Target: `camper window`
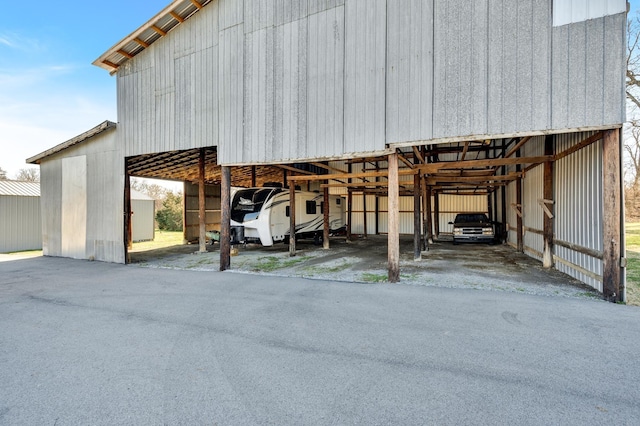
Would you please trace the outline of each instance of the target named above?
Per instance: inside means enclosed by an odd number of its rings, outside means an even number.
[[[315,215],[317,210],[316,202],[313,200],[310,200],[306,201],[306,213],[309,214]]]

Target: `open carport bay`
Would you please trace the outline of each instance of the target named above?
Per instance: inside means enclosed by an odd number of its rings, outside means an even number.
[[[401,236],[401,284],[508,291],[541,295],[597,298],[601,296],[593,289],[563,273],[553,269],[544,269],[538,261],[516,251],[508,245],[464,244],[454,246],[451,241],[441,241],[431,244],[428,251],[422,252],[422,260],[413,260],[413,239],[409,236]],[[385,282],[387,278],[387,239],[385,235],[373,235],[366,238],[355,237],[348,243],[345,238],[332,238],[330,249],[326,250],[309,240],[298,241],[296,256],[290,258],[288,245],[278,244],[268,247],[253,244],[236,246],[237,254],[232,257],[230,270],[239,273],[284,276],[355,282]],[[219,245],[207,245],[207,253],[198,253],[197,245],[176,246],[158,250],[131,253],[131,262],[135,265],[147,267],[215,271],[219,269]]]

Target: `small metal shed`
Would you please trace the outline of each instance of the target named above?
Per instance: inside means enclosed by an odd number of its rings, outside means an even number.
[[[147,195],[141,192],[132,189],[131,192],[132,218],[132,242],[149,241],[153,240],[155,235],[155,200]]]
[[[42,234],[40,200],[40,184],[36,182],[25,182],[5,180],[0,180],[0,252],[8,252],[42,249]]]

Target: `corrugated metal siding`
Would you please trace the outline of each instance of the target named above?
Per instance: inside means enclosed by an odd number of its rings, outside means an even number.
[[[40,182],[24,182],[20,181],[0,180],[0,196],[15,196],[40,197]]]
[[[477,212],[488,213],[487,195],[469,196],[465,196],[445,194],[439,194],[439,207],[440,211],[439,220],[439,225],[440,233],[447,234],[452,234],[452,226],[448,223],[454,220],[457,213],[470,212]],[[434,205],[432,200],[432,210]]]
[[[387,0],[350,0],[345,3],[345,45],[344,118],[345,128],[343,152],[364,152],[376,147],[383,147],[385,143],[385,109],[386,103],[385,88],[386,44],[386,22]]]
[[[555,238],[601,252],[603,248],[602,235],[603,231],[602,226],[602,140],[554,163],[555,165]],[[567,261],[598,275],[602,276],[602,260],[555,245],[555,255]],[[585,275],[574,269],[560,262],[556,262],[557,269],[580,280],[602,292],[602,282]],[[590,135],[589,133],[569,135],[560,135],[556,137],[556,152],[561,152],[576,144]]]
[[[488,0],[464,1],[435,0],[434,5],[434,87],[433,108],[434,138],[458,135],[485,134],[487,129],[488,54],[487,50],[488,30]]]
[[[40,200],[40,196],[30,196],[0,195],[0,215],[2,218],[0,221],[0,253],[18,251],[38,249],[42,248],[42,233]]]
[[[132,59],[126,62],[118,71],[117,89],[118,93],[118,133],[125,147],[127,156],[216,145],[218,141],[219,112],[218,97],[219,72],[218,43],[220,33],[218,23],[218,3],[212,2],[201,12],[189,19],[188,25],[180,25],[173,30],[170,37],[163,37]]]
[[[554,27],[552,31],[553,54],[552,61],[552,127],[556,129],[596,126],[609,124],[614,125],[624,122],[625,112],[624,94],[625,46],[625,30],[626,14],[620,14],[559,27]]]
[[[527,172],[523,180],[523,227],[525,228],[524,239],[524,247],[533,250],[526,253],[530,256],[541,261],[542,257],[537,253],[542,253],[544,248],[543,236],[535,231],[543,231],[544,214],[543,209],[537,201],[544,198],[544,166],[540,165]]]
[[[557,26],[584,21],[592,19],[625,12],[627,8],[627,0],[553,0],[553,25]]]
[[[307,106],[307,143],[306,152],[303,157],[308,158],[333,156],[342,154],[344,147],[344,40],[345,33],[344,6],[340,6],[310,15],[308,19],[309,23],[308,55]]]
[[[120,263],[125,263],[123,238],[124,216],[124,155],[115,131],[109,131],[96,136],[89,143],[70,148],[43,160],[41,164],[41,202],[43,214],[42,219],[42,230],[43,252],[44,256],[68,256]],[[84,180],[73,177],[81,174],[81,166],[77,167],[73,158],[84,159],[87,173],[84,174]],[[84,193],[84,201],[79,204],[67,204],[64,199],[78,195],[81,200]],[[84,189],[77,190],[72,187],[84,184]]]
[[[224,0],[208,4],[204,9],[118,69],[119,121],[128,155],[219,145],[220,162],[228,164],[314,159],[383,150],[386,144],[450,137],[470,137],[532,131],[620,125],[624,121],[625,13],[552,28],[552,3],[544,0],[483,0],[475,1],[365,0],[261,1]]]
[[[62,256],[61,236],[62,198],[62,160],[54,157],[43,161],[40,166],[41,186],[41,211],[47,213],[42,215],[42,243],[44,256]]]
[[[387,101],[386,112],[386,139],[388,143],[432,139],[433,133],[433,2],[417,0],[394,0],[387,2],[387,22],[386,97]]]

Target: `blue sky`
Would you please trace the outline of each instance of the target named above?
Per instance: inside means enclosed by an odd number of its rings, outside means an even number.
[[[4,2],[0,19],[0,167],[8,172],[9,178],[14,178],[19,169],[31,167],[25,163],[25,159],[67,140],[85,131],[107,119],[117,121],[115,79],[106,71],[90,64],[102,53],[147,21],[168,4],[171,0],[110,0],[105,2],[91,3],[69,0],[53,1],[34,0],[26,3],[11,1]],[[632,0],[630,15],[636,13],[640,0]]]

